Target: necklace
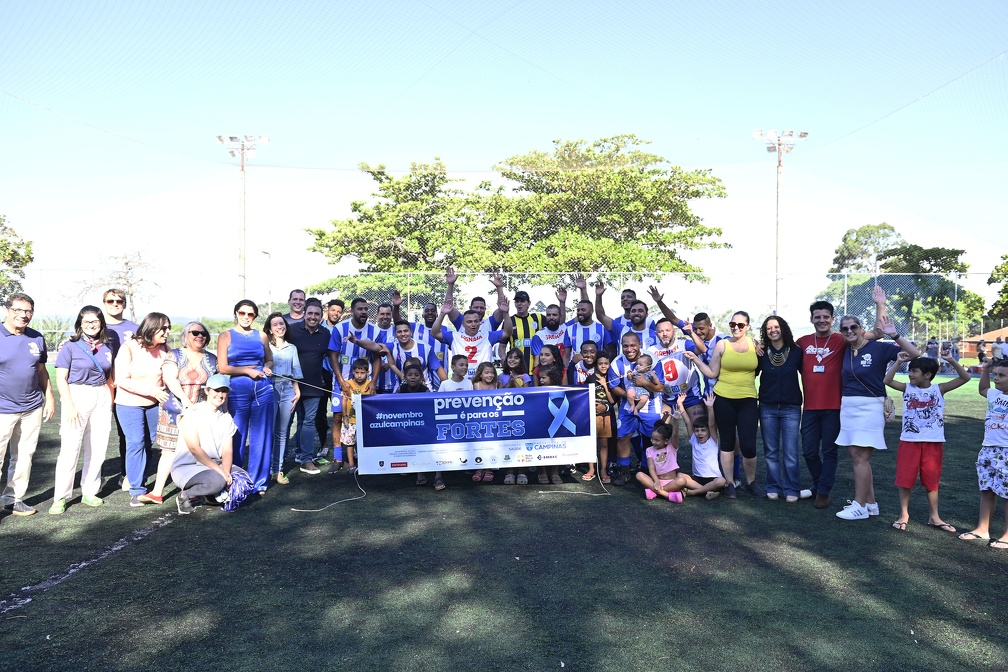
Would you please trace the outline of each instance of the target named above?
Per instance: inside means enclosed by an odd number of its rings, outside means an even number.
[[[823,349],[818,346],[818,340],[817,335],[814,331],[813,336],[817,362],[821,363],[823,359],[823,351],[828,345],[830,339],[833,333],[828,334],[824,343]]]
[[[779,367],[784,365],[788,358],[790,350],[789,346],[780,351],[774,350],[771,345],[768,349],[770,363],[775,367]]]
[[[865,346],[866,340],[862,339],[857,345],[852,345],[851,347],[853,355],[857,357],[859,349]]]

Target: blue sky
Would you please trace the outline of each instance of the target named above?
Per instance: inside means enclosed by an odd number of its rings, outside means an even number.
[[[774,160],[750,136],[753,128],[807,129],[810,139],[785,159],[781,220],[794,279],[823,272],[845,229],[886,220],[914,243],[966,248],[977,292],[1001,253],[1008,174],[1008,80],[1004,53],[1008,46],[1008,5],[998,2],[857,2],[820,6],[782,0],[740,3],[461,2],[361,3],[317,2],[73,2],[8,0],[0,6],[0,210],[20,234],[35,241],[37,254],[30,279],[49,303],[74,305],[69,288],[110,253],[138,250],[154,261],[161,288],[150,298],[168,312],[194,308],[220,315],[233,303],[239,170],[213,138],[221,133],[270,135],[248,173],[250,295],[313,282],[333,274],[301,230],[347,214],[350,200],[371,192],[355,168],[362,160],[400,170],[438,155],[458,175],[483,178],[501,158],[548,147],[554,138],[597,138],[630,131],[653,142],[652,149],[680,166],[713,168],[729,189],[724,202],[696,205],[709,224],[722,227],[734,250],[696,256],[713,278],[711,301],[742,265],[764,277],[774,248],[764,243],[774,224]],[[197,260],[207,274],[175,273],[181,259]],[[796,281],[791,304],[808,305],[808,283]],[[209,277],[219,284],[208,294],[199,286]]]

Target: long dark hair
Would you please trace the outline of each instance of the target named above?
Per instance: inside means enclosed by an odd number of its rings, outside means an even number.
[[[760,336],[763,346],[770,347],[770,339],[768,335],[767,325],[770,320],[776,320],[779,324],[781,332],[781,337],[785,347],[795,347],[796,345],[791,328],[784,318],[777,316],[769,316],[763,322],[760,328]]]
[[[518,348],[511,348],[505,355],[502,365],[502,373],[512,376],[520,376],[528,373],[526,363],[525,354]],[[514,369],[511,368],[507,361],[512,355],[517,355],[519,359],[519,365]]]
[[[143,347],[148,348],[154,346],[153,339],[154,335],[158,332],[165,326],[171,327],[171,323],[170,318],[165,314],[158,312],[151,312],[144,317],[134,335],[134,339],[140,343]]]
[[[271,323],[276,317],[280,317],[283,321],[288,333],[290,330],[290,326],[283,314],[277,311],[268,315],[265,321],[263,328],[264,333],[268,336],[269,343],[275,345],[275,337],[272,332],[271,327]]]
[[[79,312],[74,325],[75,333],[69,340],[72,341],[78,341],[84,336],[82,328],[82,323],[85,315],[92,314],[96,315],[100,322],[100,330],[97,336],[96,341],[101,344],[107,344],[109,340],[107,332],[107,327],[103,312],[98,307],[91,305],[85,305]]]

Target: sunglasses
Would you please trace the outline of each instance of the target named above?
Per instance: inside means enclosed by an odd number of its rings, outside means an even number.
[[[159,328],[158,331],[165,332],[170,332],[171,328],[171,327],[170,323],[169,325],[165,325]]]
[[[124,300],[120,299],[107,299],[106,301],[105,299],[105,304],[110,305],[124,305]]]
[[[729,322],[728,324],[729,328],[733,330],[736,329],[741,330],[747,327],[749,325],[746,323]]]
[[[256,317],[257,314],[254,312],[250,312],[240,310],[236,312],[236,315],[240,317]]]
[[[848,326],[842,326],[838,329],[842,333],[855,332],[860,329],[860,326],[856,324]]]
[[[205,339],[209,337],[209,333],[205,331],[196,330],[192,330],[188,333],[194,337],[200,337]]]

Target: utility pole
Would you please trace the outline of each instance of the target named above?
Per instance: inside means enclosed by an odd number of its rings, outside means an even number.
[[[240,159],[241,191],[241,215],[238,239],[239,243],[238,260],[238,269],[240,280],[239,289],[241,298],[247,298],[246,255],[246,159],[254,158],[257,144],[264,144],[269,142],[268,136],[262,135],[227,136],[218,134],[217,139],[227,150],[230,157]]]

